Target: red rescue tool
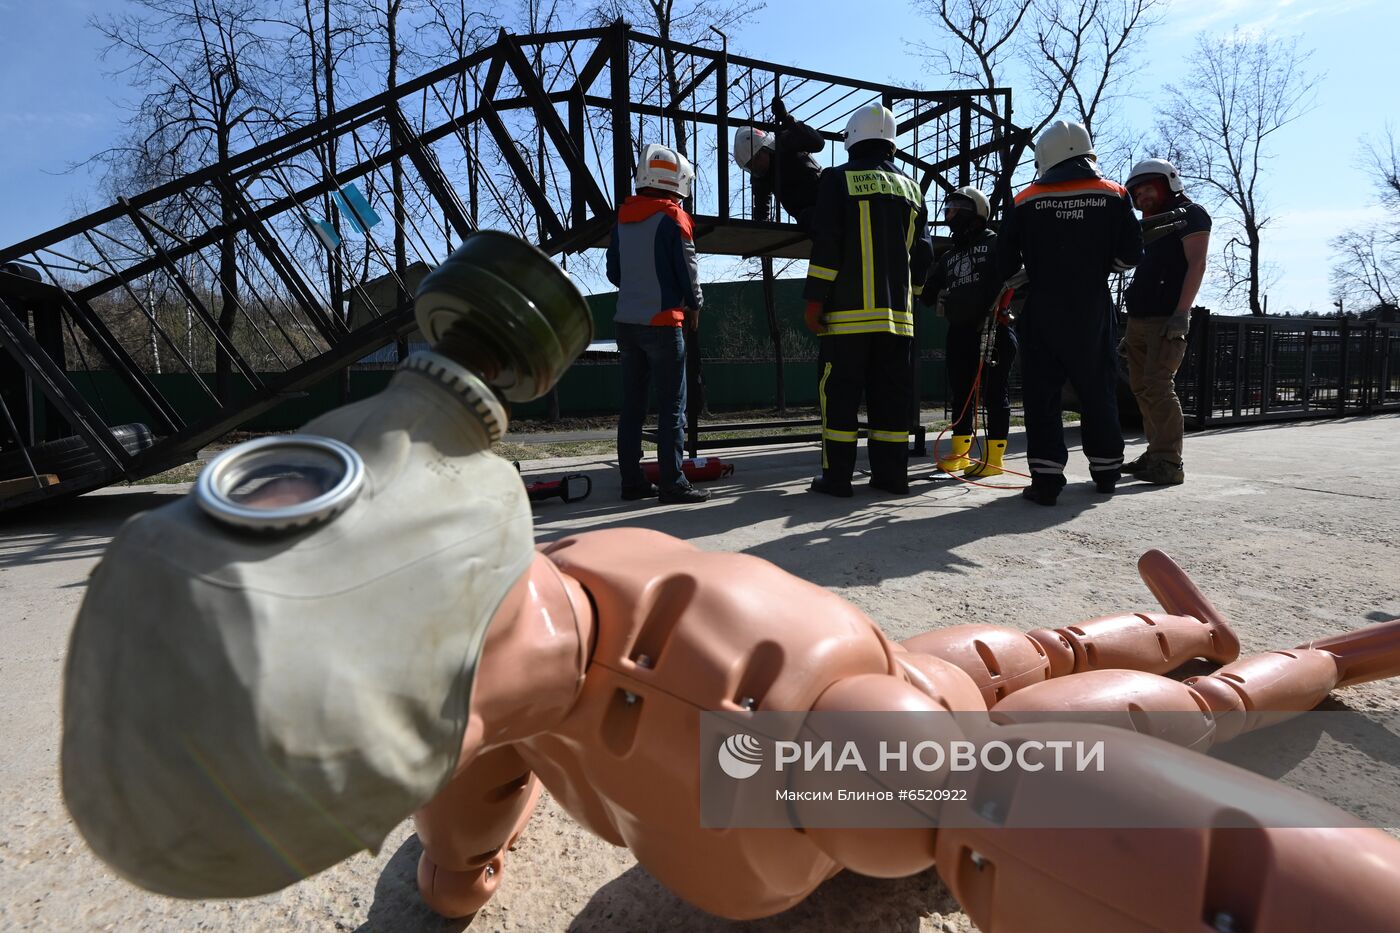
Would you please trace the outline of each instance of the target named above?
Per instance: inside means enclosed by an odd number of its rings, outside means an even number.
[[[590,477],[576,473],[566,475],[557,480],[543,480],[527,483],[526,488],[529,499],[533,502],[556,498],[568,503],[585,499],[591,494],[592,485]]]
[[[734,471],[734,463],[725,464],[719,457],[701,457],[682,461],[682,470],[686,478],[692,482],[703,481],[711,481],[731,475]],[[643,472],[648,482],[655,483],[659,482],[659,468],[655,460],[642,463]]]

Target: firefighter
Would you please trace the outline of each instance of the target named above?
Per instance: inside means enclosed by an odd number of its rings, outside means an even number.
[[[867,410],[870,487],[894,494],[908,493],[907,466],[911,400],[910,358],[913,347],[913,297],[921,292],[933,256],[923,195],[917,183],[899,172],[894,165],[896,126],[893,112],[877,103],[863,106],[850,117],[843,139],[850,161],[822,173],[812,227],[812,248],[805,288],[807,328],[820,335],[818,391],[823,433],[822,474],[811,483],[811,491],[849,498],[856,456],[859,405],[863,395]]]
[[[1045,130],[1035,145],[1036,180],[1015,197],[1015,205],[1004,220],[998,244],[998,273],[1004,281],[1023,265],[1029,278],[1029,295],[1018,324],[1028,456],[1032,479],[1022,495],[1041,505],[1053,505],[1065,483],[1067,452],[1063,436],[1061,392],[1067,380],[1078,395],[1082,420],[1082,444],[1096,488],[1101,493],[1112,493],[1121,474],[1123,443],[1117,408],[1117,326],[1107,281],[1109,274],[1127,272],[1143,258],[1142,231],[1124,187],[1101,176],[1089,132],[1080,124],[1057,120]]]
[[[824,149],[825,141],[817,130],[791,117],[780,99],[774,99],[773,111],[779,127],[775,134],[752,127],[741,127],[736,131],[733,144],[733,155],[738,166],[753,177],[754,219],[766,221],[772,219],[771,199],[775,193],[782,208],[808,233],[817,198],[818,182],[822,169],[811,155]]]
[[[990,205],[986,196],[975,187],[962,187],[950,194],[945,201],[945,221],[950,228],[952,245],[935,260],[920,300],[940,306],[948,323],[946,357],[954,422],[949,456],[937,459],[938,467],[948,473],[962,471],[969,477],[1001,475],[1010,422],[1009,373],[1017,352],[1016,338],[1005,312],[992,308],[1003,288],[997,272],[996,234],[989,229]],[[976,412],[971,400],[979,372],[986,412],[987,447],[982,461],[968,458]],[[993,358],[984,365],[982,359],[985,327],[995,327]]]
[[[1185,355],[1190,311],[1204,277],[1212,220],[1204,208],[1187,198],[1178,170],[1168,161],[1148,158],[1133,168],[1126,185],[1145,221],[1169,211],[1182,210],[1185,223],[1149,244],[1125,296],[1128,316],[1125,340],[1131,386],[1142,416],[1148,447],[1142,455],[1124,467],[1123,471],[1155,485],[1178,485],[1184,482],[1183,453],[1184,418],[1173,382]]]

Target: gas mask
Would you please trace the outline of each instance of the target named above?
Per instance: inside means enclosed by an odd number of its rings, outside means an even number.
[[[969,211],[965,210],[956,210],[948,212],[947,221],[951,231],[956,236],[962,236],[968,234],[974,229],[977,217]]]
[[[515,468],[489,451],[507,423],[492,386],[512,401],[544,395],[593,337],[591,315],[576,287],[542,252],[505,234],[479,231],[421,283],[416,302],[416,321],[434,348],[406,359],[384,392],[310,421],[299,435],[258,439],[223,452],[205,468],[191,496],[126,522],[93,575],[70,642],[65,682],[62,782],[65,800],[81,832],[102,859],[143,888],[178,897],[253,896],[282,888],[365,849],[376,850],[393,827],[433,796],[458,765],[475,669],[487,624],[534,556],[528,499]]]
[[[970,237],[981,230],[986,225],[971,205],[951,204],[945,208],[945,220],[954,239],[959,242],[965,242]]]

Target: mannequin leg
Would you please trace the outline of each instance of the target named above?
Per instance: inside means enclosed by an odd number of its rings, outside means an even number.
[[[435,911],[450,918],[472,915],[489,900],[500,884],[505,856],[526,825],[538,801],[542,786],[516,751],[508,746],[494,749],[472,760],[426,805],[413,816],[423,850],[418,869],[418,883],[424,900]]]

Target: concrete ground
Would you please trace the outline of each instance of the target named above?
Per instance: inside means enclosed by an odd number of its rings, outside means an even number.
[[[812,446],[735,453],[734,476],[714,484],[710,503],[682,508],[617,501],[614,472],[606,458],[524,463],[527,474],[547,477],[578,470],[595,478],[593,497],[575,504],[541,503],[535,510],[541,540],[587,529],[639,525],[690,538],[702,548],[745,551],[841,593],[871,615],[897,640],[933,627],[967,621],[997,622],[1023,629],[1063,625],[1113,611],[1155,609],[1133,566],[1142,550],[1159,546],[1179,561],[1234,624],[1248,652],[1286,646],[1400,615],[1400,415],[1209,431],[1187,438],[1187,485],[1163,489],[1126,481],[1112,498],[1094,494],[1082,455],[1072,454],[1070,485],[1055,508],[1034,507],[1011,492],[962,485],[917,466],[916,496],[893,500],[860,488],[853,500],[832,500],[803,492],[818,458]],[[60,687],[67,636],[88,575],[122,519],[172,500],[184,486],[108,489],[36,518],[0,524],[0,851],[0,929],[456,930],[467,925],[438,919],[418,903],[413,885],[418,846],[406,822],[377,855],[363,854],[286,891],[243,902],[182,902],[148,895],[124,883],[90,855],[67,819],[57,788]],[[546,799],[509,862],[500,893],[470,924],[470,930],[769,930],[962,931],[971,927],[932,872],[897,882],[839,876],[789,913],[754,924],[727,924],[699,913],[662,889],[628,854],[586,835]],[[1360,742],[1322,733],[1313,749],[1282,768],[1282,779],[1322,793],[1345,772],[1392,780],[1400,737],[1383,731]],[[1339,691],[1340,708],[1400,711],[1400,683],[1386,682]]]

